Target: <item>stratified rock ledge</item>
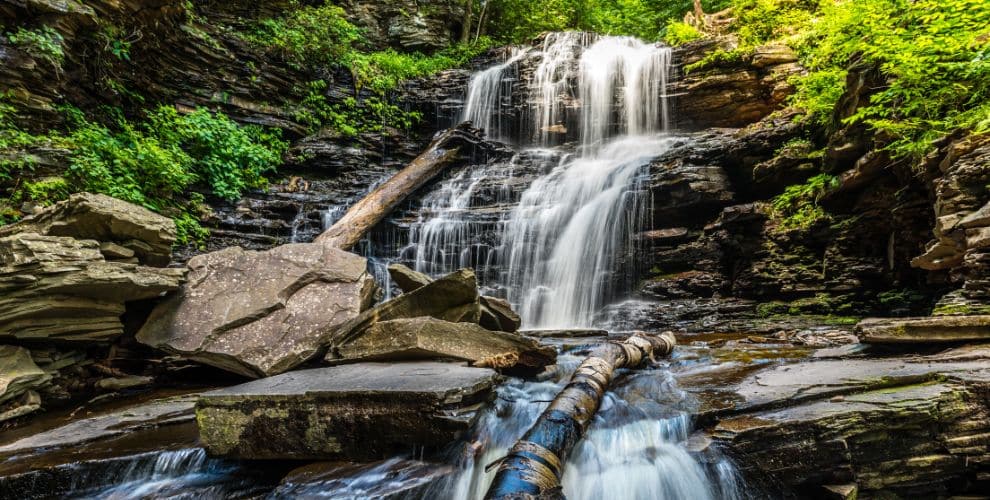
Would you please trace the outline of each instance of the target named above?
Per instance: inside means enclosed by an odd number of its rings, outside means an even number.
[[[977,315],[973,316],[943,316],[890,319],[865,319],[857,325],[856,330],[862,342],[877,344],[904,344],[976,341],[990,341],[990,315]]]
[[[378,459],[399,451],[409,451],[415,446],[440,447],[454,440],[471,426],[479,409],[489,400],[498,375],[492,370],[439,362],[415,362],[397,364],[365,363],[298,371],[204,394],[197,404],[196,413],[202,443],[211,454],[239,459]]]

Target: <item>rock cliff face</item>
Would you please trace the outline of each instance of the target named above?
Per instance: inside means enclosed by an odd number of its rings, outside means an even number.
[[[81,365],[92,365],[91,356],[104,355],[110,344],[125,333],[124,315],[134,302],[157,298],[178,288],[185,275],[184,270],[160,267],[170,262],[170,247],[175,238],[175,226],[171,220],[144,209],[105,196],[82,193],[15,224],[4,227],[0,233],[0,341],[24,346],[0,346],[0,422],[35,411],[50,402],[69,398],[71,393],[116,389],[131,384],[147,384],[151,380],[139,377],[128,379],[122,373],[107,369],[95,376]]]

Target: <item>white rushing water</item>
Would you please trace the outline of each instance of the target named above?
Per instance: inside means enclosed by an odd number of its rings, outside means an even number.
[[[505,295],[519,311],[527,328],[590,327],[596,312],[622,292],[615,287],[623,282],[620,264],[634,261],[633,236],[648,218],[648,163],[669,148],[672,140],[666,133],[670,119],[666,98],[671,60],[671,49],[625,37],[597,37],[584,33],[549,33],[538,48],[512,51],[505,61],[476,74],[471,81],[462,117],[489,131],[489,135],[505,141],[512,134],[504,117],[512,106],[513,85],[525,85],[530,114],[521,122],[534,124],[530,137],[536,142],[522,142],[519,155],[511,161],[472,167],[445,181],[424,198],[418,221],[410,227],[409,243],[401,257],[420,271],[437,276],[464,267],[475,267],[487,291]],[[568,122],[580,127],[577,145],[554,145],[568,135]],[[516,65],[524,61],[534,67],[527,81],[518,82]],[[521,190],[516,172],[522,170],[532,177],[527,189]],[[484,211],[475,206],[479,198],[487,199]],[[502,213],[496,221],[485,213]]]

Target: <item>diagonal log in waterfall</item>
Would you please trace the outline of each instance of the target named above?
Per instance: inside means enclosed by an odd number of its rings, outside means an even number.
[[[316,242],[325,244],[348,251],[359,243],[366,233],[387,216],[410,195],[435,177],[457,159],[465,146],[474,146],[482,144],[481,132],[468,122],[464,122],[437,135],[425,151],[387,181],[379,186],[348,210],[342,218],[317,238]]]
[[[622,342],[607,342],[595,348],[574,373],[569,382],[532,426],[498,463],[499,467],[495,477],[486,494],[486,500],[503,500],[525,498],[563,498],[561,487],[563,467],[569,453],[588,428],[617,369],[638,367],[644,360],[669,355],[677,342],[672,333],[667,332],[660,335],[635,334]]]

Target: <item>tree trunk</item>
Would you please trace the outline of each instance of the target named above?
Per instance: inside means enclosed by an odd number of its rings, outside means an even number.
[[[484,24],[489,0],[482,0],[482,8],[479,14],[477,25],[477,29],[475,37],[476,43],[480,38],[483,33]]]
[[[468,43],[471,38],[473,8],[474,0],[466,0],[465,13],[462,25],[462,30],[460,42],[463,43]]]
[[[535,423],[500,462],[498,471],[486,495],[486,500],[503,500],[525,498],[562,498],[561,485],[564,464],[570,451],[583,435],[597,411],[603,396],[612,379],[616,369],[637,367],[646,359],[651,359],[656,355],[666,356],[672,352],[676,341],[672,333],[668,332],[657,336],[635,334],[622,342],[609,342],[596,347],[577,369],[566,386],[555,398]]]
[[[429,181],[442,171],[458,157],[462,146],[466,144],[477,144],[481,142],[480,132],[468,123],[463,123],[438,135],[424,152],[417,157],[412,162],[349,209],[341,219],[317,238],[316,242],[330,245],[345,250],[350,250],[376,225],[407,197]]]

